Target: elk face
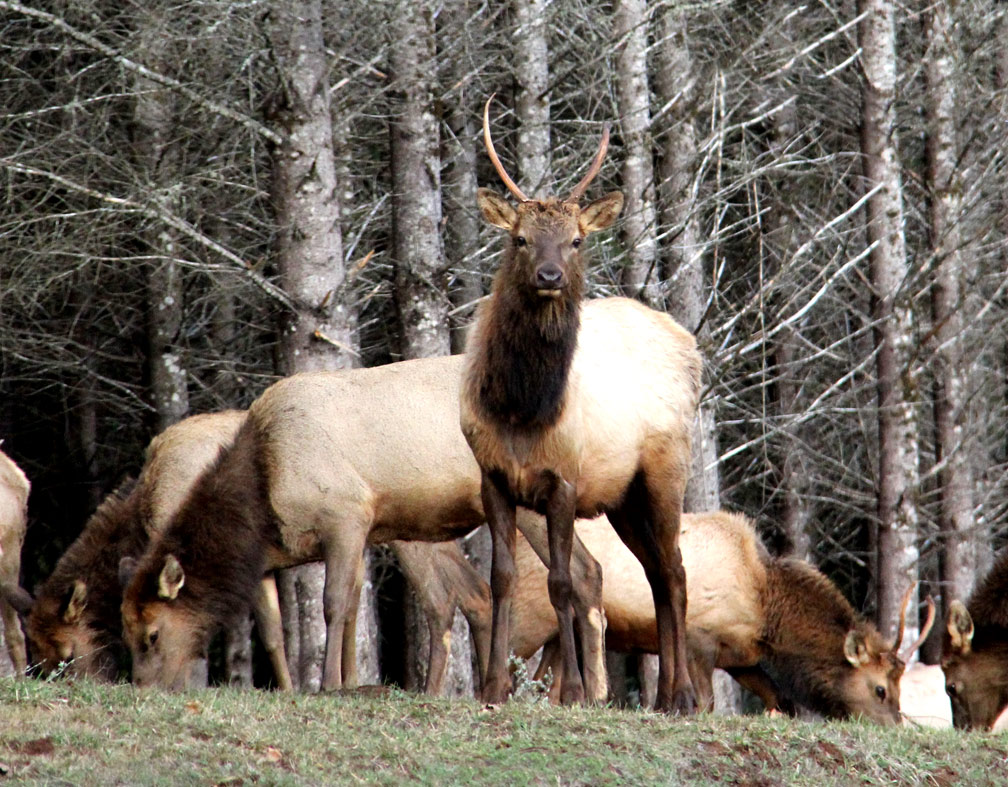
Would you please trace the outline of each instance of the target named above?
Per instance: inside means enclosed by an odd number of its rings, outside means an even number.
[[[138,686],[158,686],[175,690],[189,687],[193,662],[202,656],[206,648],[205,629],[179,597],[185,581],[184,571],[174,556],[168,554],[158,578],[156,593],[145,591],[143,584],[131,583],[122,603],[123,638],[132,655],[132,681]]]
[[[974,624],[965,606],[960,601],[953,601],[949,610],[941,664],[945,677],[946,692],[950,699],[954,726],[959,729],[991,729],[1000,714],[1008,704],[1008,641],[991,641],[988,636],[978,642],[974,638]]]
[[[503,274],[508,280],[511,289],[535,297],[551,299],[565,296],[580,299],[584,288],[584,266],[581,254],[582,243],[588,234],[608,227],[614,222],[622,207],[623,197],[620,192],[613,192],[581,209],[576,203],[554,199],[523,201],[516,210],[503,197],[488,189],[478,189],[478,203],[487,222],[510,232],[511,244],[505,258]]]
[[[855,629],[848,632],[844,645],[844,656],[850,667],[842,683],[841,695],[849,715],[865,717],[883,725],[899,724],[901,720],[899,709],[899,685],[904,669],[904,663],[895,654],[893,649],[883,642],[877,633]]]
[[[87,608],[87,587],[83,580],[77,579],[62,598],[40,598],[32,607],[26,621],[26,633],[31,647],[32,659],[44,676],[61,669],[71,675],[113,680],[116,673],[116,658],[109,651]]]
[[[477,200],[484,218],[491,224],[508,231],[511,237],[511,247],[505,255],[504,274],[514,291],[546,299],[569,297],[580,299],[583,292],[584,271],[580,249],[587,234],[610,227],[622,210],[623,198],[621,192],[612,192],[581,209],[578,203],[584,191],[598,173],[607,149],[609,136],[608,129],[604,130],[598,151],[588,172],[564,201],[554,197],[543,200],[531,200],[518,187],[505,170],[494,148],[489,126],[489,107],[492,95],[484,107],[483,123],[485,147],[498,175],[519,204],[516,210],[505,199],[488,189],[479,189]]]

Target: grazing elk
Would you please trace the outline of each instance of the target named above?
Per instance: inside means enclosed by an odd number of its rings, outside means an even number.
[[[695,697],[686,666],[685,624],[685,584],[677,541],[683,495],[690,465],[692,428],[699,397],[701,362],[693,337],[666,315],[629,299],[615,298],[584,302],[585,268],[580,246],[587,235],[612,225],[622,207],[623,195],[615,191],[581,208],[578,201],[601,167],[609,138],[606,131],[590,169],[566,199],[533,200],[525,196],[507,174],[495,152],[490,135],[488,99],[483,117],[485,148],[502,180],[519,203],[516,209],[495,192],[480,188],[477,199],[485,220],[510,234],[489,299],[481,306],[468,341],[460,416],[461,428],[480,466],[482,500],[492,532],[493,555],[491,584],[494,608],[491,659],[483,696],[486,701],[502,700],[511,689],[506,663],[514,568],[516,505],[531,508],[547,517],[549,540],[549,595],[559,621],[563,664],[562,701],[577,702],[584,696],[576,659],[571,611],[569,562],[575,515],[594,516],[603,511],[644,567],[657,609],[660,667],[656,708],[687,713],[695,708]]]
[[[327,630],[323,689],[339,689],[342,679],[342,642],[349,609],[355,609],[351,591],[364,545],[402,539],[435,541],[451,539],[483,523],[479,469],[458,427],[461,356],[408,361],[374,368],[298,374],[275,383],[253,403],[233,442],[196,481],[171,522],[149,546],[124,590],[122,608],[123,634],[133,656],[135,681],[182,687],[192,659],[204,651],[211,630],[231,615],[246,608],[255,584],[266,570],[322,559],[327,566],[323,604]],[[594,574],[579,617],[598,623],[593,645],[602,698],[605,694],[601,622],[601,575],[593,560]],[[541,554],[547,554],[544,529],[532,523],[527,534]],[[431,637],[435,646],[445,638]]]
[[[791,709],[794,702],[834,719],[860,715],[888,725],[900,721],[899,686],[904,662],[871,624],[859,618],[833,583],[808,563],[786,558],[771,558],[760,541],[751,522],[743,515],[716,512],[683,515],[680,542],[687,583],[687,631],[692,673],[702,705],[709,707],[712,700],[711,674],[719,666],[762,698],[768,710]],[[617,651],[655,653],[658,645],[653,607],[644,573],[633,555],[615,538],[609,525],[602,519],[577,522],[577,531],[588,549],[600,559],[603,572],[603,601],[607,618],[607,648]],[[522,552],[518,553],[519,582],[514,611],[515,653],[527,657],[557,631],[556,619],[548,620],[545,598],[546,573]],[[907,651],[911,655],[930,630],[935,609],[929,603],[929,618],[917,643]],[[555,661],[555,646],[546,651],[538,675]],[[904,622],[901,616],[897,643],[901,640]]]
[[[27,624],[33,655],[43,672],[50,672],[63,662],[70,673],[111,680],[117,676],[121,644],[121,592],[117,575],[121,564],[139,555],[146,548],[151,536],[163,529],[180,505],[193,481],[232,439],[245,415],[239,411],[227,411],[210,415],[195,415],[170,427],[153,439],[146,450],[146,461],[137,481],[122,485],[101,503],[76,539],[58,561],[51,576],[38,588],[34,601],[28,596],[29,613]],[[266,577],[255,605],[261,638],[273,665],[280,688],[291,688],[283,652],[282,633],[273,579]]]
[[[1008,708],[1008,548],[1000,553],[992,568],[975,589],[967,605],[956,599],[949,606],[943,638],[942,666],[945,677],[945,687],[951,702],[954,726],[961,729],[992,729],[1000,714]]]
[[[27,525],[27,501],[31,486],[24,473],[4,452],[0,450],[0,612],[3,618],[6,646],[16,674],[24,675],[27,665],[25,642],[17,612],[23,608],[19,583],[21,551]]]

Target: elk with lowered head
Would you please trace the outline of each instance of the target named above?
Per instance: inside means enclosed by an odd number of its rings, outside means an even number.
[[[484,700],[500,701],[511,688],[506,666],[515,569],[515,509],[520,505],[546,515],[549,538],[549,596],[557,614],[563,662],[562,702],[579,702],[584,695],[576,658],[572,620],[570,560],[574,518],[606,512],[615,529],[644,567],[655,602],[660,664],[656,708],[690,713],[697,703],[686,665],[685,618],[687,590],[677,541],[683,496],[690,466],[691,432],[699,397],[701,362],[693,336],[667,316],[626,298],[611,298],[585,302],[583,242],[588,235],[611,226],[622,208],[623,195],[615,191],[582,207],[578,201],[601,167],[608,143],[607,129],[589,171],[566,198],[529,199],[508,176],[495,151],[489,130],[489,100],[483,116],[485,147],[499,175],[518,203],[517,208],[489,189],[479,189],[478,202],[485,220],[509,234],[489,299],[480,308],[468,342],[461,400],[461,427],[480,467],[482,501],[492,533],[493,634]]]
[[[30,483],[19,466],[0,450],[0,614],[3,618],[6,646],[16,674],[24,675],[27,665],[27,658],[24,636],[17,613],[24,610],[23,593],[19,585],[21,550],[27,527],[27,502],[30,491]]]
[[[1000,714],[1008,708],[1008,548],[1001,552],[992,568],[975,589],[967,605],[956,599],[949,606],[943,640],[942,666],[945,677],[945,688],[951,702],[954,727],[962,729],[993,729]]]

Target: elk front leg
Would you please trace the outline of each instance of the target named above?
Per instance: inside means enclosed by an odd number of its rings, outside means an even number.
[[[357,642],[356,638],[357,624],[361,593],[364,579],[365,563],[362,551],[360,562],[359,560],[350,597],[347,604],[342,637],[342,652],[341,671],[343,688],[358,688]]]
[[[502,476],[484,471],[482,475],[481,494],[485,514],[490,528],[492,543],[491,585],[492,607],[492,624],[490,654],[486,678],[483,688],[483,701],[489,703],[501,702],[509,696],[511,689],[511,681],[507,666],[510,644],[509,630],[514,581],[516,572],[515,557],[516,542],[515,505],[509,494],[506,480]]]
[[[547,583],[550,600],[557,615],[559,640],[561,649],[563,682],[560,695],[562,704],[583,703],[585,694],[577,658],[574,634],[574,619],[572,603],[572,582],[570,570],[571,554],[574,535],[575,495],[574,487],[564,479],[549,472],[546,479],[546,512],[550,559]]]
[[[5,637],[8,652],[15,670],[15,675],[21,677],[25,675],[27,667],[27,658],[25,640],[21,627],[17,612],[13,606],[5,599],[0,598],[0,613],[3,617]]]
[[[325,546],[325,578],[323,598],[323,611],[326,628],[326,639],[322,686],[323,692],[342,688],[343,668],[342,657],[345,644],[344,633],[347,618],[354,600],[354,590],[366,536],[365,528],[357,528],[350,522],[330,528],[331,533],[339,534],[342,538],[333,538]],[[352,614],[356,614],[355,606]]]
[[[600,564],[590,553],[578,536],[575,529],[571,553],[570,570],[572,585],[572,602],[581,640],[584,690],[587,698],[593,702],[604,703],[608,698],[608,675],[605,663],[605,647],[604,643],[605,623],[602,594],[602,572]],[[531,511],[519,511],[517,521],[518,527],[530,545],[546,566],[550,565],[548,540],[543,518]],[[553,672],[554,687],[551,691],[551,697],[559,696],[559,689],[562,683],[558,660]],[[556,646],[559,655],[559,642]]]
[[[293,685],[287,662],[284,645],[280,607],[275,579],[273,573],[267,573],[263,578],[258,589],[254,605],[254,613],[261,640],[270,660],[279,689],[283,691],[292,691]]]

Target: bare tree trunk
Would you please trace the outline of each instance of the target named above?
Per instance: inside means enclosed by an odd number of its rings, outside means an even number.
[[[550,4],[545,0],[514,0],[515,27],[511,37],[514,48],[514,76],[516,83],[515,110],[519,128],[517,149],[518,183],[525,193],[534,197],[548,195],[555,187],[552,170],[550,135],[549,67],[549,49],[547,16]]]
[[[449,303],[446,293],[443,249],[440,230],[442,220],[439,140],[438,127],[433,105],[434,39],[433,9],[428,1],[397,3],[391,13],[392,115],[390,123],[393,194],[393,241],[396,276],[396,299],[402,331],[402,353],[404,358],[446,355],[450,350],[447,315]]]
[[[269,35],[274,59],[277,65],[280,97],[275,108],[275,120],[284,140],[274,149],[272,195],[277,225],[276,260],[281,283],[296,305],[296,310],[286,315],[281,331],[279,364],[284,374],[308,370],[352,367],[356,361],[356,315],[344,286],[346,280],[342,244],[339,188],[336,177],[327,59],[322,32],[320,0],[277,0],[271,6]],[[326,630],[320,603],[324,582],[324,569],[316,565],[294,568],[297,608],[290,608],[290,583],[281,598],[286,634],[298,633],[297,660],[290,654],[292,678],[304,689],[317,689],[320,683]]]
[[[657,247],[655,194],[647,64],[648,32],[648,13],[646,0],[618,0],[615,4],[613,32],[616,45],[616,88],[623,145],[625,151],[622,169],[622,186],[625,198],[621,233],[627,252],[627,259],[621,272],[621,287],[628,296],[638,298],[654,308],[661,308],[663,303]]]
[[[977,542],[984,539],[975,531],[972,462],[966,435],[969,396],[974,389],[970,363],[965,359],[962,278],[966,263],[960,226],[964,185],[957,159],[958,90],[954,76],[953,31],[948,5],[940,3],[929,6],[924,18],[928,50],[923,62],[927,86],[927,183],[929,194],[928,213],[931,249],[935,267],[932,295],[936,398],[934,405],[940,505],[939,524],[943,545],[942,584],[949,599],[968,599],[977,576]]]
[[[441,16],[444,20],[438,34],[441,40],[450,40],[444,46],[449,48],[442,60],[447,70],[443,83],[458,86],[445,106],[445,123],[449,133],[442,141],[444,233],[445,253],[450,269],[449,295],[453,306],[451,317],[451,350],[458,353],[464,350],[465,336],[476,302],[483,294],[479,255],[480,220],[476,205],[477,180],[476,175],[478,134],[469,98],[467,64],[472,61],[468,54],[469,35],[465,33],[470,9],[466,0],[453,0],[446,4]]]
[[[877,620],[882,631],[894,634],[903,590],[917,578],[918,549],[917,544],[918,522],[916,499],[918,488],[918,417],[913,397],[918,389],[912,364],[913,321],[906,281],[908,275],[900,168],[897,153],[895,106],[896,76],[894,5],[890,0],[858,0],[858,12],[865,15],[858,25],[858,42],[861,49],[862,81],[862,163],[866,188],[875,192],[867,199],[867,239],[872,248],[869,254],[869,276],[873,291],[872,306],[876,352],[879,457],[878,480],[878,531]],[[918,626],[907,624],[904,642],[916,639]]]
[[[668,312],[690,331],[695,333],[702,348],[709,342],[709,328],[703,321],[707,298],[703,274],[703,257],[706,241],[702,238],[696,209],[692,174],[695,170],[697,149],[693,120],[696,101],[692,83],[693,67],[689,49],[684,11],[664,4],[656,11],[655,90],[659,105],[670,107],[662,123],[661,160],[659,173],[660,239],[664,276],[668,281]],[[685,506],[688,511],[708,511],[720,508],[717,433],[712,402],[702,401],[693,436],[693,469],[686,491]]]

